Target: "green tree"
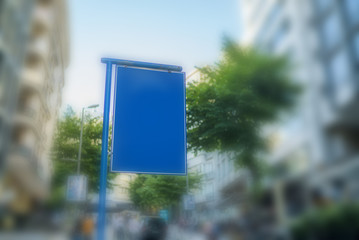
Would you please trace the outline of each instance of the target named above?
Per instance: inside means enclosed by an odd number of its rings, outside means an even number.
[[[342,239],[351,240],[358,239],[359,233],[359,208],[358,204],[352,203],[348,203],[344,204],[323,206],[320,208],[314,210],[303,215],[290,224],[291,239],[296,240],[300,240],[315,239],[319,240],[338,239]]]
[[[261,135],[262,125],[276,121],[282,111],[290,109],[294,104],[300,89],[289,77],[289,65],[287,59],[283,57],[277,57],[261,54],[249,48],[243,48],[228,40],[225,44],[223,58],[217,64],[199,69],[202,75],[202,80],[188,84],[187,91],[187,120],[189,148],[194,152],[203,151],[221,151],[229,153],[238,165],[249,169],[257,180],[261,173],[262,162],[259,156],[265,149],[265,140]]]
[[[182,197],[187,191],[186,186],[186,177],[182,176],[154,175],[139,175],[136,179],[130,183],[129,193],[131,201],[135,204],[134,205],[144,210],[150,211],[154,209],[163,208],[176,205],[181,201]],[[200,182],[200,175],[190,174],[189,177],[189,189],[193,189],[197,188]]]
[[[55,136],[53,149],[54,175],[52,180],[53,196],[56,202],[64,200],[64,196],[67,178],[70,175],[76,174],[79,143],[81,120],[69,106],[63,116],[59,121]],[[81,158],[81,169],[80,173],[86,175],[88,178],[88,188],[89,192],[97,192],[99,188],[100,165],[101,155],[102,131],[102,122],[99,117],[94,117],[90,115],[86,115],[84,120],[83,133],[82,153]],[[107,179],[107,186],[111,188],[111,181],[115,175],[110,173]]]

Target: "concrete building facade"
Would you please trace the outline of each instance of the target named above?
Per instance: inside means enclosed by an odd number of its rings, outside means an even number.
[[[358,110],[354,107],[358,104],[358,49],[359,37],[358,26],[359,20],[358,16],[359,2],[354,0],[311,0],[299,1],[281,0],[255,1],[241,0],[241,12],[244,31],[241,44],[250,45],[269,53],[288,56],[293,66],[292,78],[305,88],[294,115],[283,119],[277,126],[269,126],[264,130],[271,141],[271,154],[268,160],[270,164],[276,171],[275,178],[267,179],[268,191],[276,203],[277,213],[276,219],[282,223],[287,223],[319,198],[324,198],[328,201],[340,201],[344,198],[358,200],[358,188],[353,186],[358,184],[358,180],[355,174],[359,166],[358,149],[356,132],[358,128],[356,122]]]
[[[29,210],[33,203],[45,199],[49,192],[49,186],[52,173],[52,166],[50,151],[59,108],[61,104],[62,89],[64,85],[65,69],[68,65],[69,55],[66,1],[60,0],[35,0],[31,1],[17,0],[2,0],[0,4],[0,15],[1,21],[0,32],[1,68],[6,70],[1,71],[0,84],[0,131],[2,171],[1,175],[4,195],[9,196],[7,208],[17,212],[25,212]]]
[[[117,202],[120,204],[130,204],[131,202],[129,194],[129,187],[131,182],[135,179],[137,175],[135,174],[134,174],[121,173],[117,175],[113,181],[113,188],[111,192],[111,198],[112,200]]]
[[[293,113],[287,115],[283,115],[279,123],[264,127],[263,132],[269,141],[270,153],[266,158],[274,173],[263,180],[265,188],[263,208],[257,210],[275,225],[286,225],[309,207],[322,199],[335,202],[346,199],[359,200],[359,181],[356,173],[359,169],[359,148],[357,135],[359,118],[357,106],[358,102],[359,24],[359,0],[305,0],[301,1],[283,0],[240,0],[243,32],[240,44],[253,47],[265,53],[287,56],[293,68],[292,79],[302,86],[304,90]],[[213,220],[221,219],[221,213],[228,218],[241,216],[246,196],[246,189],[251,184],[247,174],[235,168],[229,157],[219,153],[190,155],[188,161],[190,171],[197,171],[205,177],[202,188],[195,192],[196,207],[195,212],[206,220],[206,214]],[[197,70],[187,77],[187,83],[201,78]]]

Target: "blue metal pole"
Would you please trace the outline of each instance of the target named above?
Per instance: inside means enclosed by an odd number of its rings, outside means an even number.
[[[106,213],[106,194],[107,172],[108,150],[109,119],[110,107],[111,86],[112,72],[112,62],[107,60],[106,65],[106,72],[105,95],[104,106],[103,121],[102,144],[101,160],[100,179],[99,202],[98,216],[97,231],[97,240],[105,240],[105,235]]]

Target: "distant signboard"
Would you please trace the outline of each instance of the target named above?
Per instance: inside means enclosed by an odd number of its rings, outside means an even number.
[[[67,182],[67,201],[78,202],[85,201],[87,196],[87,177],[83,175],[75,175],[73,176],[69,176]]]
[[[187,210],[193,210],[195,208],[195,204],[193,195],[185,195],[183,199],[184,209]]]
[[[160,210],[159,213],[159,217],[163,219],[167,222],[168,222],[169,218],[169,214],[168,210]]]
[[[185,103],[185,74],[182,72],[175,72],[144,69],[118,66],[116,75],[113,126],[113,143],[112,150],[111,171],[116,172],[186,175],[186,126]]]

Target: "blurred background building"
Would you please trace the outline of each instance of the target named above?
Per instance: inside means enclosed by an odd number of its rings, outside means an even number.
[[[52,168],[51,159],[49,152],[61,102],[61,95],[64,84],[64,71],[68,64],[69,55],[66,2],[62,0],[1,0],[0,5],[0,145],[1,176],[0,187],[1,209],[20,215],[26,214],[39,202],[43,201],[48,195]]]
[[[127,173],[120,173],[115,176],[113,180],[111,180],[112,186],[111,188],[107,188],[106,207],[108,213],[117,213],[128,210],[133,210],[135,209],[131,200],[130,199],[129,190],[131,181],[135,180],[137,174]],[[89,193],[89,203],[83,203],[83,206],[87,206],[85,205],[88,204],[87,208],[88,212],[90,210],[94,212],[98,211],[98,203],[99,197],[98,193]]]
[[[359,0],[310,0],[300,1],[278,0],[240,0],[243,31],[240,44],[248,45],[267,53],[287,56],[292,66],[292,78],[302,86],[304,90],[295,112],[283,117],[280,122],[263,128],[263,133],[269,138],[270,154],[265,157],[272,173],[263,180],[265,188],[261,206],[257,206],[257,213],[250,216],[261,216],[276,225],[285,225],[309,208],[330,202],[351,201],[358,200],[359,194],[357,171],[359,167],[358,123],[359,118],[357,106],[358,102],[359,25]],[[215,153],[187,157],[190,171],[196,171],[204,176],[202,188],[194,193],[196,202],[195,212],[199,212],[198,216],[206,214],[221,220],[221,213],[228,217],[232,215],[240,216],[248,207],[246,201],[246,190],[251,181],[246,173],[236,170],[226,156]],[[195,71],[187,77],[187,82],[200,79],[200,73]]]
[[[304,92],[295,114],[288,119],[284,117],[282,122],[276,126],[269,126],[266,132],[271,140],[271,155],[268,161],[275,170],[272,178],[267,179],[268,193],[277,211],[277,221],[284,223],[301,213],[307,207],[325,202],[340,201],[344,198],[355,200],[358,196],[358,180],[355,173],[359,166],[357,138],[357,115],[358,71],[358,27],[359,19],[356,13],[359,9],[359,1],[345,0],[287,1],[283,0],[273,1],[250,1],[242,0],[242,8],[243,24],[244,28],[243,43],[253,45],[269,53],[287,55],[293,66],[292,78],[304,87]]]
[[[269,205],[276,210],[275,219],[279,222],[285,224],[300,214],[307,208],[327,202],[336,202],[344,200],[356,200],[358,196],[358,180],[355,173],[358,169],[359,164],[357,139],[356,135],[357,129],[356,118],[358,111],[355,107],[358,102],[357,94],[358,88],[357,84],[358,76],[357,68],[358,60],[358,20],[359,1],[345,0],[287,1],[283,0],[273,1],[248,1],[242,0],[242,8],[243,24],[244,28],[243,43],[253,45],[266,52],[288,56],[293,68],[292,77],[302,85],[305,89],[295,114],[288,119],[284,116],[283,121],[276,126],[269,126],[265,131],[271,141],[271,154],[268,159],[268,163],[274,168],[273,176],[267,179]]]
[[[121,174],[117,174],[113,181],[113,187],[110,191],[109,198],[110,199],[115,202],[119,209],[131,209],[132,205],[129,194],[129,190],[130,182],[134,180],[135,179],[137,175],[135,174],[119,173]]]

